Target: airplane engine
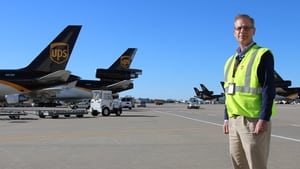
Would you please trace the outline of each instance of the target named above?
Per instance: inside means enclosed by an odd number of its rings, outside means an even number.
[[[29,100],[29,96],[22,94],[11,94],[9,95],[5,95],[6,102],[9,104],[21,103],[22,102]]]
[[[141,73],[142,71],[137,69],[129,70],[113,70],[101,69],[97,69],[96,73],[96,77],[102,79],[106,79],[123,80],[129,80],[133,78],[137,78]]]

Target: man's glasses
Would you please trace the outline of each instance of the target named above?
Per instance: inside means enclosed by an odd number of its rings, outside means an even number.
[[[238,31],[241,31],[242,29],[246,31],[250,31],[248,30],[255,28],[251,26],[241,26],[233,28]]]

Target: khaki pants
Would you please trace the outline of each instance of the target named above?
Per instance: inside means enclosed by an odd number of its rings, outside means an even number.
[[[267,164],[269,153],[270,142],[271,130],[271,122],[268,123],[268,130],[258,135],[254,134],[254,129],[258,119],[248,118],[241,116],[237,116],[229,119],[229,140],[230,154],[234,168],[235,169],[267,169]]]

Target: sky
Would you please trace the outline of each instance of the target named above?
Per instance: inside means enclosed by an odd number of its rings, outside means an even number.
[[[11,0],[0,3],[0,20],[1,24],[0,31],[0,44],[1,56],[0,69],[18,69],[26,66],[68,25],[83,25],[66,69],[84,79],[96,80],[95,73],[97,68],[107,68],[129,47],[139,48],[132,63],[131,68],[142,69],[143,74],[134,80],[134,89],[119,93],[121,96],[130,95],[137,98],[168,99],[187,99],[195,95],[193,87],[200,88],[200,83],[205,84],[208,89],[213,90],[215,95],[223,92],[220,83],[223,79],[223,67],[227,58],[236,52],[238,45],[233,35],[233,19],[238,14],[247,14],[255,18],[256,33],[253,40],[261,46],[270,48],[274,55],[275,61],[275,69],[284,79],[292,81],[292,86],[300,86],[299,69],[300,59],[298,49],[300,36],[299,32],[300,28],[300,1],[294,0],[281,1],[267,0],[138,0],[63,0],[40,1],[32,0]]]

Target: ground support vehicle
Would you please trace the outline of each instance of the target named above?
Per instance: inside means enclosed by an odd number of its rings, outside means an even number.
[[[37,115],[41,118],[46,118],[44,117],[49,116],[53,118],[59,118],[60,115],[63,115],[65,117],[70,117],[71,115],[75,115],[76,117],[81,118],[86,114],[88,114],[88,111],[85,109],[75,109],[67,108],[54,107],[50,108],[45,108],[37,111]]]
[[[144,101],[140,101],[138,105],[136,106],[139,107],[146,107],[146,102]]]
[[[190,98],[187,106],[187,109],[199,109],[200,107],[200,103],[198,99],[196,98]]]
[[[199,109],[200,107],[200,105],[193,103],[189,103],[187,107],[187,109]]]
[[[88,114],[88,111],[85,109],[73,109],[66,107],[5,107],[0,109],[0,116],[7,116],[11,119],[19,119],[21,115],[22,116],[25,116],[29,114],[31,114],[39,116],[40,118],[44,118],[47,116],[49,116],[53,118],[58,118],[60,114],[61,115],[64,115],[65,117],[69,117],[72,115],[76,115],[76,117],[82,117],[85,115],[83,114]]]
[[[19,109],[10,108],[6,109],[8,108],[1,108],[0,111],[0,116],[7,116],[11,119],[19,119],[21,115],[22,116],[26,116],[28,113],[25,111],[20,109],[18,110]]]
[[[92,92],[93,96],[90,102],[90,106],[88,111],[94,116],[96,116],[101,113],[103,117],[104,116],[108,116],[112,113],[116,114],[116,116],[120,116],[122,113],[122,108],[120,100],[116,99],[113,99],[112,95],[112,91],[102,90],[93,90]]]
[[[135,101],[133,97],[129,96],[124,96],[126,97],[121,98],[121,102],[122,108],[128,108],[130,110],[135,107]]]

